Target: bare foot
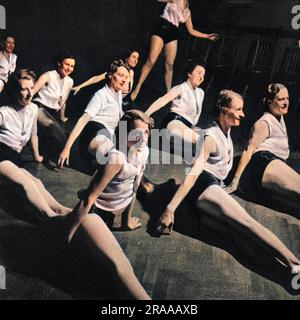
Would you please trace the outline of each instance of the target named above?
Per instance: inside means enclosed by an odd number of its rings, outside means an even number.
[[[129,217],[129,219],[127,225],[128,229],[130,230],[134,230],[141,227],[142,224],[141,223],[139,218],[135,217]]]
[[[68,215],[71,211],[72,213],[72,209],[67,207],[62,206],[57,208],[56,207],[55,212],[58,214],[62,216]]]

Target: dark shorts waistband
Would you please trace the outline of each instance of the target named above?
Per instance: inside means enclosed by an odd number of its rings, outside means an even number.
[[[208,187],[212,185],[216,185],[221,186],[221,180],[219,179],[211,173],[208,172],[204,170],[198,178],[194,186],[192,187],[187,196],[188,201],[194,206],[196,202],[199,197]]]
[[[186,119],[180,115],[176,113],[172,112],[170,112],[163,120],[162,122],[161,129],[166,128],[167,128],[168,124],[172,121],[176,120],[180,121],[188,127],[190,128],[194,128],[193,127],[192,123],[191,123]]]

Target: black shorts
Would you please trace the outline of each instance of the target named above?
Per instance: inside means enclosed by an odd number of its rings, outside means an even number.
[[[59,120],[59,113],[58,111],[60,110],[56,110],[48,107],[37,101],[33,101],[39,108],[43,108],[46,112],[54,118],[54,119]]]
[[[115,214],[109,211],[107,211],[98,207],[97,207],[94,205],[93,205],[89,213],[92,214],[97,214],[104,222],[111,231],[112,231],[114,222]]]
[[[85,127],[84,128],[80,136],[79,141],[79,152],[83,159],[87,161],[89,161],[93,159],[93,157],[88,150],[91,140],[96,137],[99,131],[102,130],[101,133],[106,136],[110,139],[112,139],[111,135],[107,128],[101,123],[93,121],[89,121]]]
[[[220,180],[212,174],[204,170],[198,178],[195,184],[191,189],[188,194],[186,198],[191,205],[192,203],[192,206],[195,206],[198,198],[208,187],[212,185],[216,185],[221,186],[221,180]]]
[[[151,32],[151,35],[155,35],[160,37],[163,41],[165,45],[166,44],[173,41],[178,39],[179,35],[179,32],[178,27],[177,27],[165,19],[161,17],[154,27]]]
[[[285,161],[272,153],[268,151],[259,151],[254,154],[251,159],[244,171],[241,177],[239,184],[239,191],[248,199],[257,199],[264,195],[264,190],[262,186],[262,181],[264,173],[266,169],[270,162],[274,160],[278,160]]]
[[[19,153],[16,151],[12,149],[4,143],[0,142],[0,162],[7,160],[10,161],[19,167],[23,167],[23,162]]]
[[[130,93],[128,94],[124,97],[123,96],[122,103],[122,108],[124,112],[128,111],[128,110],[132,109],[133,101],[131,99],[131,95]]]
[[[171,112],[166,115],[166,116],[163,120],[161,125],[161,129],[167,128],[168,125],[171,121],[178,120],[180,121],[188,127],[190,128],[194,128],[193,127],[192,123],[191,123],[183,117],[176,113],[172,112]]]

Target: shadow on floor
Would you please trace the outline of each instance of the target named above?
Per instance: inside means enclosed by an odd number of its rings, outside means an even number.
[[[40,279],[48,284],[48,286],[41,286],[40,298],[44,297],[55,296],[55,293],[43,292],[55,288],[60,290],[73,299],[97,299],[101,300],[126,299],[130,299],[131,297],[127,289],[120,284],[115,268],[109,260],[104,255],[95,257],[90,254],[89,245],[82,236],[79,229],[75,235],[71,243],[68,247],[58,240],[60,237],[59,231],[50,226],[49,222],[38,219],[36,215],[27,210],[19,209],[24,207],[22,203],[19,199],[11,197],[6,191],[1,190],[0,195],[0,217],[1,221],[0,228],[0,239],[1,249],[0,264],[5,266],[8,273],[16,273],[26,277]],[[10,284],[11,287],[22,287],[22,290],[30,292],[33,290],[34,283],[25,284],[19,282]],[[14,293],[7,292],[11,300]],[[5,292],[1,295],[1,299],[5,299]],[[24,289],[24,285],[29,287]]]
[[[242,226],[228,218],[217,213],[213,215],[203,211],[196,211],[192,206],[184,200],[177,210],[174,230],[180,233],[196,239],[210,245],[223,249],[229,253],[240,263],[245,267],[254,272],[282,286],[286,291],[292,295],[296,295],[300,294],[300,290],[295,290],[291,287],[291,283],[293,276],[288,269],[277,260],[272,249],[252,234]],[[177,187],[174,179],[167,180],[167,182],[157,185],[152,193],[146,193],[141,187],[138,194],[138,198],[142,204],[143,209],[149,214],[150,218],[147,230],[152,236],[156,236],[154,229],[157,220],[162,213],[176,191]]]

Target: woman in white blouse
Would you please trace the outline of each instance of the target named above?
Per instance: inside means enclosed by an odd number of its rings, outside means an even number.
[[[107,163],[99,170],[95,174],[88,188],[80,193],[81,199],[74,209],[74,215],[77,216],[77,222],[72,224],[68,231],[68,240],[69,242],[79,226],[79,236],[88,242],[89,248],[100,263],[107,263],[109,268],[117,275],[123,286],[118,285],[122,291],[122,295],[129,298],[129,294],[124,291],[124,286],[133,298],[137,299],[148,300],[150,298],[136,277],[129,261],[124,254],[122,249],[109,229],[111,227],[110,218],[123,215],[125,219],[123,226],[126,230],[133,230],[141,226],[138,218],[130,216],[135,202],[135,195],[143,174],[148,155],[148,149],[147,144],[150,131],[153,125],[152,119],[139,110],[130,110],[124,114],[116,131],[117,141],[116,147],[110,151],[107,157]],[[107,259],[102,259],[104,255]]]
[[[186,69],[186,81],[181,84],[174,87],[166,94],[157,100],[150,106],[146,112],[149,116],[166,106],[170,102],[172,102],[170,111],[162,121],[161,128],[165,128],[168,129],[172,136],[179,138],[180,150],[182,141],[186,143],[185,147],[192,146],[196,144],[199,139],[199,133],[196,126],[202,111],[202,105],[204,98],[204,91],[200,88],[198,88],[204,80],[205,76],[205,68],[194,62],[188,62]],[[170,135],[166,135],[167,139]],[[174,143],[178,140],[174,139]]]
[[[246,196],[253,199],[261,199],[263,196],[272,197],[272,201],[285,203],[292,208],[299,212],[300,188],[300,175],[285,162],[289,156],[289,148],[288,137],[284,117],[288,113],[289,105],[289,95],[288,90],[283,84],[273,83],[268,86],[266,96],[264,100],[264,114],[253,126],[247,148],[244,151],[241,158],[233,180],[231,184],[227,189],[228,192],[233,192],[238,188]]]
[[[9,75],[14,72],[16,68],[17,56],[13,52],[15,48],[15,39],[12,35],[7,35],[4,40],[3,44],[2,45],[3,49],[0,52],[0,93],[2,92],[4,87],[8,80]]]
[[[31,70],[23,69],[11,75],[5,88],[4,94],[8,100],[6,105],[0,107],[0,184],[11,189],[24,194],[29,204],[36,210],[38,214],[47,217],[54,217],[68,213],[72,210],[65,207],[58,202],[53,197],[45,188],[42,182],[22,167],[22,162],[20,154],[27,142],[31,139],[34,156],[37,161],[41,162],[44,159],[39,155],[37,131],[37,121],[38,107],[31,102],[35,78],[35,75]]]
[[[189,8],[189,0],[157,0],[166,3],[165,9],[158,22],[152,30],[151,35],[149,55],[146,62],[143,66],[141,72],[137,85],[131,95],[132,102],[136,99],[143,84],[156,62],[164,47],[165,59],[165,82],[167,91],[171,90],[173,75],[173,67],[177,53],[177,45],[179,33],[179,24],[184,23],[189,33],[194,36],[200,38],[205,38],[212,41],[218,40],[219,36],[216,34],[208,34],[195,30],[193,26],[191,12]]]
[[[122,89],[127,86],[129,81],[129,69],[126,63],[121,60],[119,60],[112,63],[107,73],[106,78],[107,84],[101,89],[97,91],[89,103],[82,116],[80,117],[72,131],[60,155],[58,162],[58,166],[62,169],[65,162],[69,165],[69,158],[71,149],[76,139],[80,136],[79,147],[80,154],[84,160],[89,161],[95,159],[98,151],[100,152],[100,155],[105,155],[113,145],[111,139],[120,119],[123,115],[122,104]]]
[[[258,238],[271,248],[273,249],[275,257],[280,257],[284,264],[290,269],[292,273],[300,273],[300,261],[272,232],[263,226],[249,215],[243,207],[232,197],[226,193],[222,187],[223,181],[227,176],[232,167],[233,159],[233,146],[230,134],[231,128],[240,125],[240,119],[244,117],[243,108],[243,98],[238,94],[229,90],[223,90],[220,93],[215,109],[215,125],[205,131],[204,143],[200,153],[195,162],[191,170],[180,186],[157,223],[157,231],[161,234],[169,234],[172,230],[174,221],[176,225],[176,209],[180,210],[179,206],[184,199],[190,204],[197,213],[200,210],[213,214],[217,212],[230,221],[234,221],[248,230],[253,236]]]

